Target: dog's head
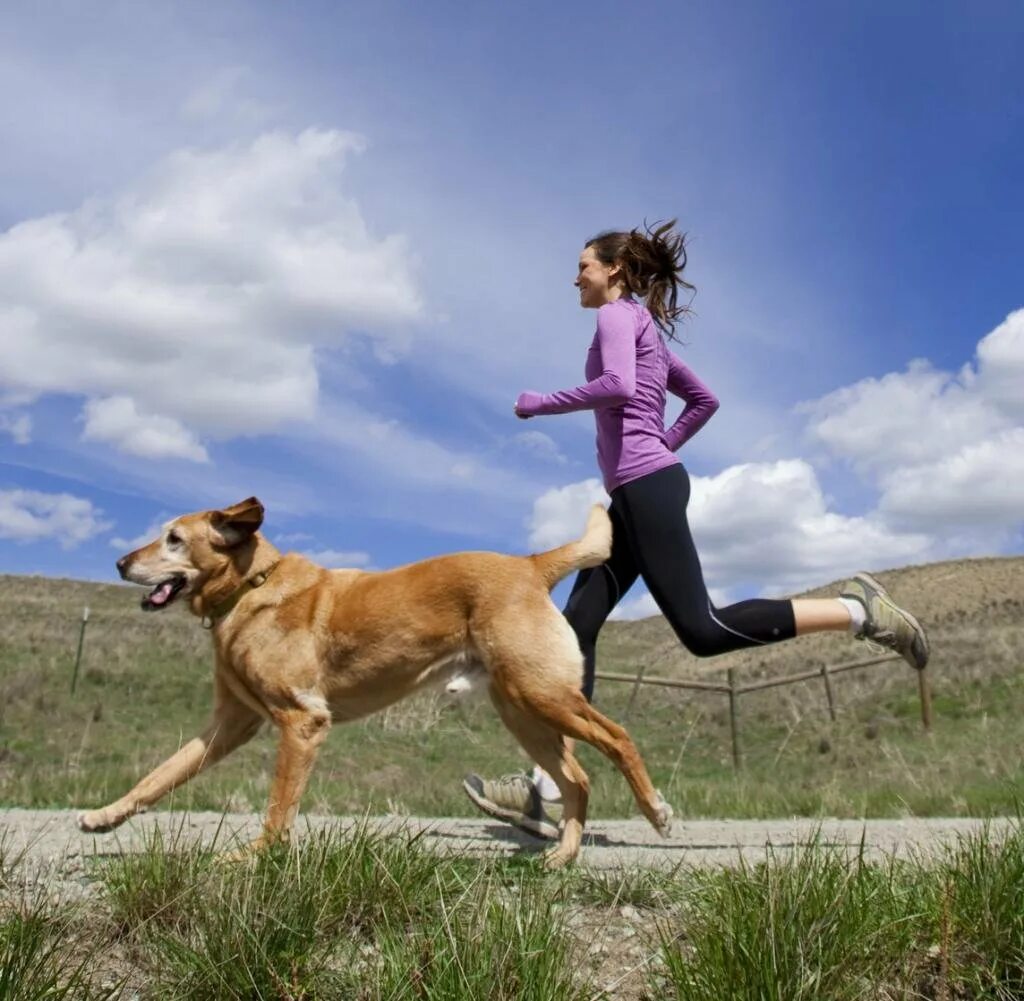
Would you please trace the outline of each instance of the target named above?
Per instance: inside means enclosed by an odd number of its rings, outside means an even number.
[[[252,555],[254,537],[263,520],[264,508],[257,498],[251,497],[226,509],[187,514],[168,522],[157,539],[119,559],[115,565],[124,580],[153,588],[142,601],[143,610],[161,610],[180,598],[198,594],[208,581],[246,573]]]

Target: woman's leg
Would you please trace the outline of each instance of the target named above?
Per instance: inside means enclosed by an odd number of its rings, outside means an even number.
[[[773,643],[811,632],[850,630],[856,638],[872,640],[899,653],[913,668],[924,669],[930,653],[925,632],[914,617],[895,604],[882,585],[868,574],[858,573],[843,585],[838,599],[771,600],[759,599],[744,601],[720,609],[713,606],[707,594],[700,565],[685,514],[690,492],[688,475],[681,465],[666,468],[614,490],[613,505],[619,512],[629,538],[632,553],[653,597],[684,644],[697,656],[710,656],[736,649]]]
[[[857,610],[852,610],[843,599],[794,599],[792,602],[797,636],[816,632],[829,631],[849,631],[855,620],[853,616]],[[864,617],[862,612],[859,617],[862,625]]]
[[[689,529],[686,512],[690,491],[689,477],[682,465],[674,465],[619,487],[613,494],[613,506],[619,512],[642,576],[656,602],[685,646],[697,656],[711,656],[737,649],[783,641],[796,635],[796,621],[792,602],[788,600],[753,599],[718,609],[713,606],[708,595],[698,555]]]

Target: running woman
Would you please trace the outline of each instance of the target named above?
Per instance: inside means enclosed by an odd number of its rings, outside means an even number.
[[[717,609],[710,601],[685,512],[691,491],[687,471],[674,453],[703,426],[719,407],[716,397],[664,343],[688,308],[676,304],[680,288],[692,293],[694,287],[681,276],[686,264],[685,241],[672,220],[653,229],[604,232],[585,243],[575,281],[582,307],[597,310],[597,330],[586,359],[584,386],[549,394],[523,392],[513,407],[519,419],[591,409],[596,415],[598,462],[609,497],[614,544],[607,563],[579,572],[564,611],[579,640],[584,659],[583,692],[589,701],[593,696],[597,634],[615,606],[640,576],[681,642],[695,656],[708,657],[738,649],[769,644],[820,631],[847,631],[900,653],[913,668],[924,669],[929,653],[926,635],[914,617],[896,605],[878,581],[862,572],[843,584],[838,599],[748,600]],[[557,826],[544,807],[558,802],[558,789],[551,777],[536,767],[531,777],[521,773],[490,781],[472,773],[464,782],[465,792],[481,810],[539,836],[557,838]],[[684,411],[666,432],[663,425],[667,392],[685,401]]]

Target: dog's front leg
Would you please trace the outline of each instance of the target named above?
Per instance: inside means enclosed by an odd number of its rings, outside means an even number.
[[[212,719],[202,734],[190,741],[143,779],[126,795],[104,808],[79,813],[78,826],[85,832],[100,833],[113,829],[138,812],[156,802],[166,794],[250,739],[258,730],[262,720],[258,714],[240,702],[222,686],[217,684],[217,701]]]
[[[257,848],[265,844],[287,838],[298,810],[299,802],[306,786],[320,745],[326,737],[331,725],[331,717],[326,708],[304,708],[290,709],[274,716],[281,733],[275,770],[263,835],[252,847]]]

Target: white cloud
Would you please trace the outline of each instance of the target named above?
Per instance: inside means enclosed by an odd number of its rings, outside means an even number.
[[[808,431],[811,438],[826,445],[834,453],[850,460],[864,472],[878,472],[899,465],[928,461],[953,452],[1004,425],[1004,418],[971,387],[975,380],[935,370],[925,360],[912,362],[905,373],[890,373],[879,379],[870,378],[832,392],[813,402],[799,405],[798,411],[809,415]]]
[[[26,414],[9,415],[0,413],[0,432],[10,434],[15,443],[21,445],[29,444],[31,442],[32,420],[30,416]]]
[[[982,339],[977,347],[978,367],[976,390],[1011,419],[1018,423],[1024,420],[1024,326],[1024,308],[1010,314],[1006,320]]]
[[[133,399],[122,396],[87,401],[83,411],[85,426],[82,437],[87,440],[115,443],[123,452],[147,458],[181,458],[199,462],[210,461],[206,450],[191,432],[174,418],[140,414]]]
[[[894,523],[913,525],[930,525],[938,532],[950,527],[965,528],[982,525],[1010,527],[1024,521],[1024,427],[1017,427],[999,433],[986,440],[969,445],[935,462],[916,466],[883,478],[885,488],[879,507]]]
[[[325,549],[316,551],[306,551],[301,554],[313,562],[328,568],[342,568],[365,567],[370,561],[369,553],[359,551],[339,551],[331,549]]]
[[[401,351],[407,340],[401,329],[423,312],[409,250],[402,236],[372,237],[356,205],[341,195],[338,178],[346,157],[362,149],[362,139],[349,133],[309,129],[298,135],[268,133],[249,144],[209,151],[179,150],[119,198],[89,201],[74,211],[27,220],[0,235],[0,393],[22,399],[53,393],[79,394],[108,407],[111,398],[127,401],[141,418],[120,422],[102,438],[137,454],[199,457],[196,433],[216,439],[275,430],[290,421],[308,421],[316,414],[318,390],[315,351],[340,345],[354,328],[372,337],[382,353]],[[87,429],[97,424],[86,411]]]
[[[879,379],[867,379],[800,407],[809,417],[809,436],[875,479],[881,493],[877,511],[886,523],[904,530],[920,530],[936,534],[960,533],[994,542],[1024,520],[1024,356],[1024,309],[1016,311],[978,343],[975,361],[966,365],[955,375],[933,369],[924,361],[913,362],[904,373],[891,373]]]
[[[15,489],[0,492],[0,537],[20,542],[27,542],[53,538],[65,549],[71,549],[113,526],[111,522],[103,520],[101,511],[88,500],[64,493],[50,494],[35,491]]]
[[[589,508],[596,503],[607,504],[608,498],[599,480],[591,478],[584,481],[549,490],[535,500],[529,523],[529,545],[533,551],[541,551],[553,548],[579,537],[584,529]]]

